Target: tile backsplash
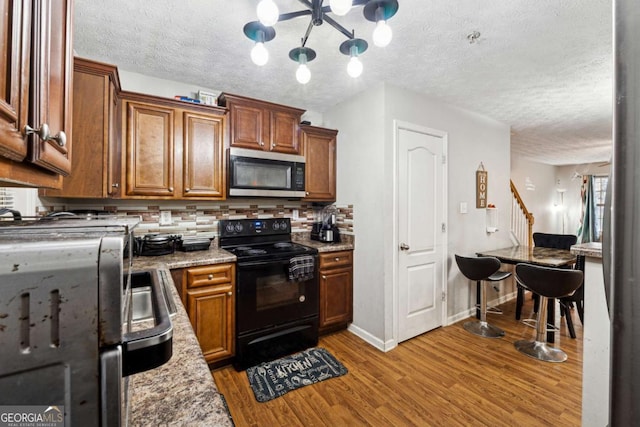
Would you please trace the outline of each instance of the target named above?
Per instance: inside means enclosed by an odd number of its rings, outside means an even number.
[[[218,221],[222,219],[232,219],[291,218],[292,232],[310,232],[314,218],[318,216],[322,208],[306,203],[284,202],[266,202],[253,200],[246,202],[229,202],[194,204],[181,204],[177,202],[163,203],[151,200],[149,204],[142,204],[147,201],[119,201],[109,200],[107,205],[104,201],[94,201],[90,203],[68,199],[63,200],[40,198],[39,214],[44,215],[53,211],[76,210],[104,210],[119,216],[140,216],[142,221],[136,229],[136,234],[158,233],[181,234],[185,236],[205,236],[210,237],[218,235]],[[336,205],[337,214],[336,219],[341,234],[353,235],[353,205]]]

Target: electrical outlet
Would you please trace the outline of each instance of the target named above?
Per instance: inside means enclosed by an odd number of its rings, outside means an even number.
[[[292,212],[292,219],[294,220],[298,220],[299,218],[299,213],[298,209],[293,209]]]
[[[171,212],[172,211],[161,211],[160,213],[159,224],[162,225],[169,225],[172,223]]]

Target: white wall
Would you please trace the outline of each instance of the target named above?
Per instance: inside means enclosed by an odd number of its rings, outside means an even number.
[[[515,185],[527,208],[535,217],[534,232],[563,233],[563,217],[564,219],[564,234],[576,234],[580,223],[582,209],[581,192],[582,176],[590,174],[597,175],[608,175],[611,166],[600,163],[558,166],[547,165],[528,160],[516,155],[511,156],[511,178]],[[535,190],[526,190],[526,178],[535,185]],[[561,196],[557,189],[567,190]]]
[[[475,286],[460,275],[452,259],[455,253],[471,255],[476,251],[509,246],[510,193],[509,188],[510,160],[510,131],[508,126],[477,114],[445,105],[428,97],[389,85],[381,85],[360,94],[324,113],[325,126],[338,129],[338,202],[353,201],[356,243],[354,275],[354,325],[386,343],[393,339],[393,263],[396,252],[393,242],[393,129],[393,120],[399,120],[447,132],[449,148],[448,159],[448,295],[447,312],[450,319],[466,317],[475,303]],[[499,207],[499,232],[490,234],[486,232],[486,213],[484,209],[475,209],[475,173],[481,161],[489,173],[489,201]],[[458,214],[458,208],[462,200],[469,204],[469,214]]]
[[[556,184],[556,167],[554,166],[531,161],[516,155],[511,155],[511,178],[528,210],[533,214],[535,222],[533,228],[534,232],[557,233],[562,233],[562,220],[559,195]],[[569,234],[574,234],[575,230],[570,227],[565,222],[565,231]],[[536,189],[527,189],[527,182],[534,185]],[[568,191],[564,193],[565,200],[570,195]]]

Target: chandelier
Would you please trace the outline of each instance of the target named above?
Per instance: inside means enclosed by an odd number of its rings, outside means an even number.
[[[245,35],[255,43],[251,53],[251,59],[257,65],[262,66],[268,62],[269,54],[264,44],[274,39],[276,34],[273,26],[278,22],[306,16],[310,16],[310,22],[304,35],[301,39],[301,45],[289,51],[289,58],[299,64],[296,73],[297,81],[305,85],[311,78],[311,71],[306,64],[316,59],[316,52],[305,45],[314,26],[320,26],[325,22],[348,38],[339,47],[340,52],[350,57],[347,68],[347,72],[351,77],[356,78],[360,76],[364,68],[358,57],[367,50],[368,44],[365,40],[355,37],[355,30],[348,31],[327,13],[339,16],[345,16],[354,6],[364,6],[363,11],[364,18],[376,24],[372,37],[375,45],[381,47],[387,46],[392,38],[392,30],[386,22],[396,14],[399,6],[397,0],[329,0],[329,6],[323,6],[323,0],[297,0],[308,8],[300,11],[281,14],[274,0],[260,0],[256,10],[259,21],[253,21],[246,24],[243,29]]]

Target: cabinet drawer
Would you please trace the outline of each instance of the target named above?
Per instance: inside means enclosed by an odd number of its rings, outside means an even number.
[[[320,264],[320,269],[328,269],[347,266],[351,266],[353,262],[352,255],[352,251],[338,251],[340,252],[321,253],[319,254]]]
[[[188,289],[196,287],[216,285],[232,282],[235,275],[235,264],[221,264],[219,265],[214,265],[190,268],[186,270],[186,281]]]

